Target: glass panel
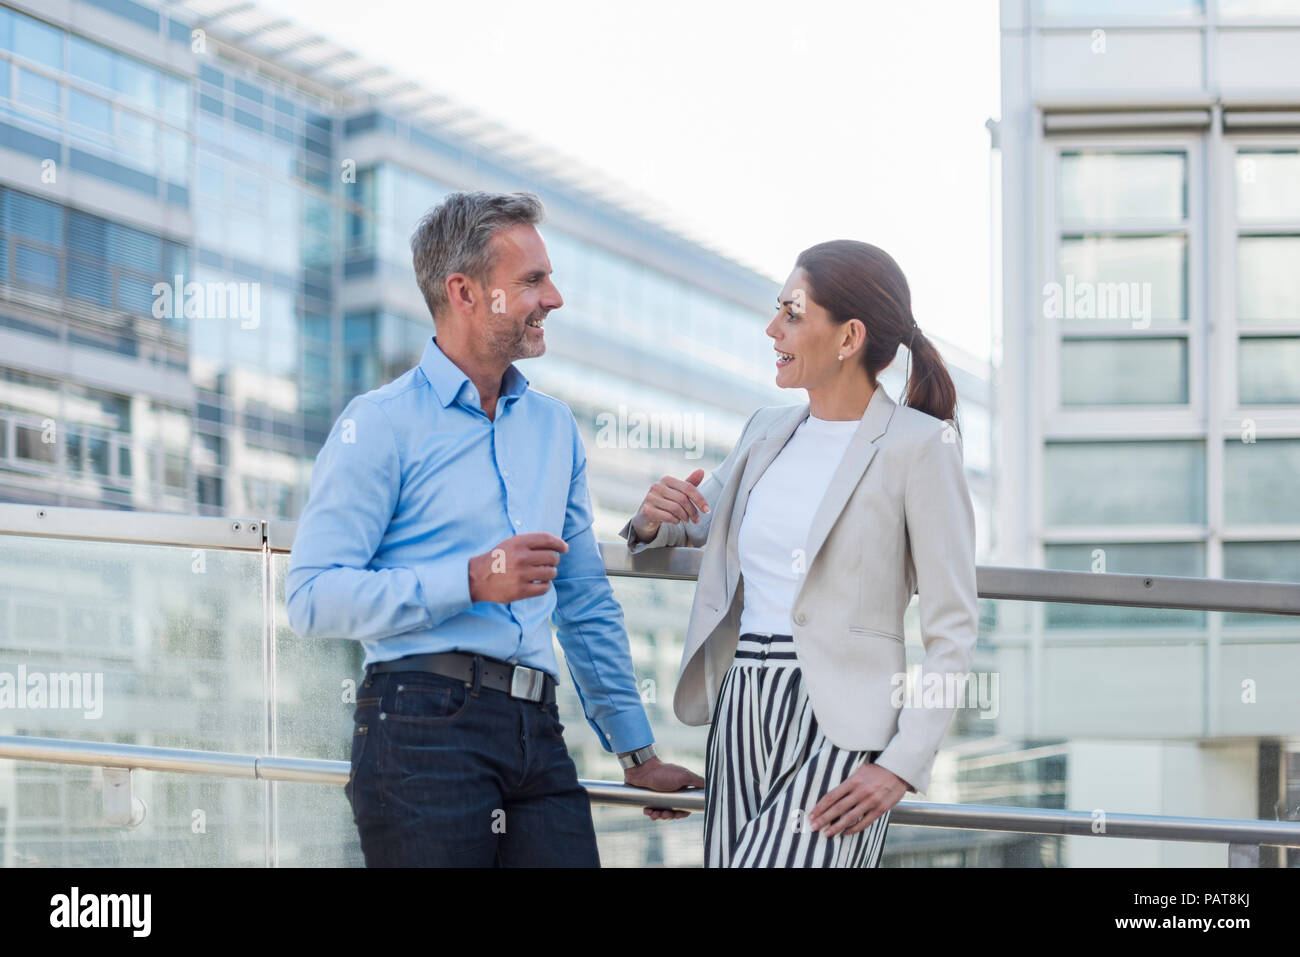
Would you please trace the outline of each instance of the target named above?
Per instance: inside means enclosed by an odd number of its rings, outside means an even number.
[[[109,474],[109,446],[106,438],[97,436],[89,436],[87,440],[87,464],[89,470],[99,476],[107,478]]]
[[[189,123],[191,92],[189,82],[165,73],[161,78],[162,84],[163,110],[170,122],[180,127],[187,127]]]
[[[1062,237],[1058,257],[1058,288],[1044,290],[1044,316],[1065,322],[1109,320],[1140,328],[1149,320],[1151,324],[1165,326],[1179,324],[1187,319],[1187,261],[1186,238],[1181,235],[1124,237],[1119,236],[1076,235]]]
[[[1063,151],[1060,156],[1060,214],[1063,221],[1100,225],[1152,220],[1183,221],[1186,217],[1186,154],[1182,152],[1129,153],[1088,151]]]
[[[0,562],[0,598],[15,627],[0,640],[5,665],[25,665],[29,674],[70,670],[91,675],[82,708],[48,707],[0,714],[13,733],[259,753],[265,745],[265,716],[262,706],[261,553],[5,536]]]
[[[1040,15],[1047,19],[1074,19],[1085,18],[1092,22],[1101,23],[1114,20],[1156,18],[1168,18],[1185,19],[1202,16],[1204,12],[1203,0],[1038,0]]]
[[[12,770],[13,790],[0,797],[0,819],[8,819],[3,832],[14,865],[32,867],[234,867],[261,866],[265,860],[266,782],[135,770],[132,774],[133,792],[146,803],[145,825],[134,829],[102,823],[104,778],[100,768],[25,762],[5,762]]]
[[[1044,447],[1044,520],[1050,525],[1087,525],[1198,524],[1205,522],[1205,460],[1203,443],[1189,441],[1136,441],[1128,442],[1047,442]]]
[[[57,115],[60,111],[60,88],[58,82],[24,69],[18,69],[18,77],[17,102],[23,105],[43,112]]]
[[[55,255],[36,250],[22,244],[15,249],[15,276],[21,282],[50,290],[58,289],[59,273],[59,262]]]
[[[1300,403],[1300,338],[1266,338],[1251,337],[1240,339],[1238,353],[1238,375],[1239,403],[1246,404]]]
[[[1300,320],[1300,270],[1295,267],[1300,261],[1300,235],[1290,236],[1243,236],[1238,239],[1237,260],[1237,320],[1241,325],[1264,325],[1272,323],[1294,323]]]
[[[115,54],[107,48],[73,35],[70,39],[70,73],[74,76],[98,85],[106,89],[113,88],[114,66]]]
[[[83,454],[83,442],[82,437],[77,431],[69,429],[65,438],[65,461],[67,469],[72,472],[78,472],[82,470]]]
[[[288,626],[284,587],[289,555],[273,555],[273,578],[275,591],[276,693],[277,750],[280,754],[340,761],[350,761],[355,700],[363,673],[361,666],[364,654],[359,642],[343,640],[306,640],[298,638]],[[342,788],[278,786],[280,863],[289,866],[360,866],[364,864],[350,806]]]
[[[1052,569],[1106,573],[1157,575],[1185,577],[1205,577],[1205,545],[1196,543],[1118,543],[1045,545],[1045,567]],[[1045,623],[1050,628],[1094,628],[1148,626],[1204,628],[1207,613],[1195,610],[1138,608],[1053,602],[1045,607]]]
[[[1241,222],[1265,222],[1300,219],[1300,150],[1240,150],[1236,159],[1237,179],[1237,205],[1238,217]]]
[[[160,74],[149,66],[124,56],[117,56],[115,61],[114,78],[114,87],[128,100],[139,106],[157,110],[160,105]]]
[[[15,53],[56,70],[62,70],[62,31],[47,24],[16,13],[13,22],[13,49]]]
[[[1222,18],[1289,18],[1300,17],[1300,0],[1219,0],[1219,13]]]
[[[69,110],[68,117],[71,124],[81,129],[73,129],[77,134],[104,144],[111,144],[113,132],[113,114],[111,105],[106,101],[86,95],[75,90],[69,90]]]
[[[1232,440],[1225,443],[1225,520],[1228,524],[1269,525],[1300,522],[1300,495],[1296,495],[1296,476],[1300,475],[1300,439],[1263,439],[1251,442]]]
[[[1117,339],[1064,340],[1061,345],[1060,367],[1061,379],[1061,401],[1064,406],[1143,404],[1186,404],[1188,400],[1187,341],[1181,338],[1153,339],[1122,338]]]
[[[6,537],[0,557],[0,672],[23,676],[24,707],[0,710],[0,733],[258,754],[266,745],[261,614],[261,558],[259,553]],[[264,782],[135,771],[134,788],[147,806],[146,825],[136,830],[102,825],[102,774],[98,769],[23,762],[13,766],[14,789],[0,799],[6,845],[26,864],[93,866],[154,864],[220,866],[259,864],[264,860]],[[201,823],[207,838],[195,840],[194,824]]]
[[[61,207],[54,203],[9,190],[4,190],[4,217],[1,232],[14,233],[52,245],[59,245],[63,242],[62,233],[63,216]]]
[[[1300,541],[1257,541],[1253,542],[1225,542],[1223,546],[1224,578],[1293,583],[1300,582]],[[1287,631],[1300,639],[1300,625],[1294,617],[1263,614],[1223,613],[1224,626],[1270,627]]]

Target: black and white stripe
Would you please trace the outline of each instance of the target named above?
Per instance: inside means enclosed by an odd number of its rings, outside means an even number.
[[[705,867],[877,867],[888,827],[888,811],[860,833],[829,838],[808,828],[807,817],[820,798],[847,779],[861,764],[875,759],[880,752],[843,751],[825,738],[816,722],[790,636],[742,635],[736,657],[722,683],[716,715],[709,734],[706,760]]]

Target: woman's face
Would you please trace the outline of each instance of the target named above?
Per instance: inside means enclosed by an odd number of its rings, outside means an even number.
[[[766,328],[766,333],[773,338],[776,352],[776,384],[783,388],[817,389],[829,383],[852,358],[857,349],[845,343],[852,336],[851,323],[835,323],[826,310],[812,299],[808,275],[802,268],[796,267],[790,275],[778,297],[779,305],[777,312]],[[845,357],[842,362],[838,358],[842,353]]]

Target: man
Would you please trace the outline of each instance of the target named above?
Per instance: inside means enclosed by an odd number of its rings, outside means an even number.
[[[533,194],[456,193],[425,215],[411,238],[416,278],[437,327],[419,365],[392,382],[349,402],[316,459],[310,499],[299,523],[286,584],[289,625],[302,637],[348,637],[364,644],[366,674],[357,695],[348,793],[367,866],[599,866],[590,806],[563,741],[555,703],[556,666],[550,627],[553,620],[588,721],[606,749],[619,753],[627,784],[662,791],[704,786],[702,777],[654,756],[653,734],[636,687],[621,609],[614,599],[592,531],[585,453],[572,412],[558,400],[532,389],[511,361],[544,354],[544,320],[564,302],[550,278],[551,264],[537,229],[544,208]],[[646,808],[657,821],[685,814]]]

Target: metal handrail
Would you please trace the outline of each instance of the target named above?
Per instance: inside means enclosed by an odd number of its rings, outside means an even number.
[[[1300,848],[1300,822],[1182,817],[1107,812],[1101,831],[1095,812],[981,805],[965,805],[904,801],[891,809],[890,824],[1011,832],[1055,836],[1065,835],[1244,845],[1274,845]],[[204,775],[228,778],[344,786],[351,767],[347,761],[258,755],[21,736],[0,736],[0,759]],[[666,808],[698,812],[705,810],[705,791],[655,792],[614,782],[584,779],[579,782],[588,792],[593,805]]]
[[[1300,583],[1072,571],[981,565],[977,567],[977,590],[981,598],[1046,602],[1064,602],[1132,607],[1256,613],[1300,616]],[[291,550],[297,523],[257,518],[224,518],[69,507],[0,504],[0,534],[149,545],[228,549],[286,554]],[[632,556],[623,542],[604,542],[599,544],[607,574],[613,577],[633,577],[691,581],[698,575],[703,550],[687,547],[651,549]]]

